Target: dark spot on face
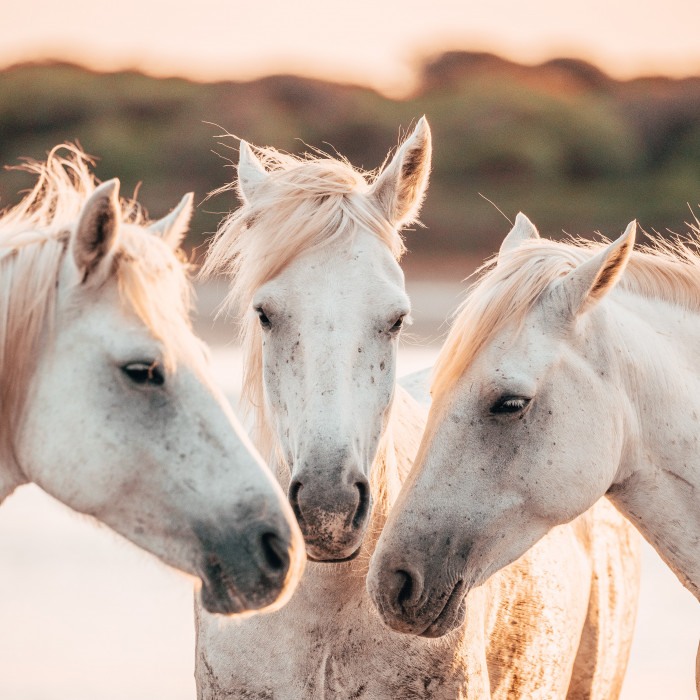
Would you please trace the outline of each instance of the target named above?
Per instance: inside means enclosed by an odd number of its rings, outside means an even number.
[[[381,361],[379,367],[382,372],[385,368],[385,362],[383,361]]]

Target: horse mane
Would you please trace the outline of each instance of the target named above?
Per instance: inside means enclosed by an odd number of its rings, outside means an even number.
[[[370,557],[373,552],[391,509],[415,461],[427,420],[428,409],[416,401],[403,386],[397,383],[392,403],[389,422],[380,440],[376,455],[370,471],[370,489],[373,501],[371,520],[363,544],[363,552],[353,565],[353,569],[360,575],[366,577]]]
[[[475,280],[468,289],[466,297],[456,312],[452,327],[437,359],[434,370],[431,391],[434,400],[449,391],[469,367],[479,352],[508,324],[520,326],[550,284],[593,256],[610,242],[605,239],[599,242],[576,239],[560,242],[543,239],[535,239],[523,243],[513,250],[487,260],[474,274]],[[651,242],[633,252],[616,288],[647,298],[661,300],[700,312],[700,230],[697,225],[690,224],[691,234],[685,238],[664,239],[657,235],[651,238]]]
[[[388,453],[393,454],[396,461],[396,473],[401,485],[405,481],[411,469],[420,445],[427,420],[428,408],[418,403],[403,386],[397,383],[392,403],[389,423],[380,443],[377,455],[385,465]],[[373,469],[371,478],[376,480],[373,493],[378,493],[388,479],[381,473],[381,469]]]
[[[224,219],[211,242],[202,274],[223,273],[231,279],[231,285],[224,307],[241,315],[240,339],[244,355],[242,405],[247,412],[256,411],[255,437],[258,448],[268,455],[274,448],[263,395],[261,330],[256,315],[250,307],[256,290],[277,275],[300,255],[344,239],[350,242],[356,231],[363,229],[370,231],[387,245],[398,261],[405,250],[402,236],[384,217],[367,194],[377,175],[357,170],[346,160],[321,154],[298,157],[269,148],[255,148],[267,171],[267,178],[256,187],[253,202],[243,198],[242,205]],[[237,188],[233,183],[212,194]]]
[[[0,213],[0,381],[0,450],[13,459],[13,438],[23,408],[28,382],[34,370],[40,348],[53,329],[60,271],[72,231],[86,201],[99,183],[91,172],[92,160],[75,145],[63,144],[51,149],[45,162],[27,160],[17,168],[36,176],[36,183],[18,204]],[[169,343],[174,325],[189,324],[190,288],[186,269],[169,246],[156,236],[142,230],[149,222],[143,209],[135,200],[121,199],[122,226],[112,264],[121,299],[164,345],[166,359],[172,356]]]

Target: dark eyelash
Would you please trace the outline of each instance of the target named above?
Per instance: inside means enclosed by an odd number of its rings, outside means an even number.
[[[489,411],[493,414],[498,414],[521,413],[529,404],[532,399],[525,397],[508,395],[500,397],[491,407]]]

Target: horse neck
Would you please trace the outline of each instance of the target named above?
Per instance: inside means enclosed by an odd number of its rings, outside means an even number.
[[[619,470],[608,494],[617,507],[632,521],[691,592],[700,600],[700,509],[697,504],[697,495],[700,491],[700,454],[698,442],[700,429],[700,314],[665,302],[625,294],[616,296],[609,325],[614,336],[606,341],[614,350],[610,355],[617,367],[613,369],[613,382],[617,382],[626,395],[622,400],[625,443]]]

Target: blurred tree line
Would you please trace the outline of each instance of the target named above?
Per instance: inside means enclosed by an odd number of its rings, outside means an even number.
[[[185,191],[194,190],[200,203],[208,192],[233,179],[237,140],[217,137],[225,131],[255,143],[300,153],[314,146],[343,154],[355,165],[373,170],[422,113],[427,115],[433,130],[435,151],[431,184],[422,219],[427,228],[407,233],[409,249],[425,256],[451,256],[458,252],[483,254],[495,250],[509,225],[482,193],[512,219],[519,209],[525,211],[545,235],[556,236],[564,232],[590,236],[595,229],[614,237],[635,216],[645,229],[684,231],[690,215],[687,205],[700,203],[700,77],[681,80],[654,77],[618,82],[587,63],[562,58],[533,67],[518,65],[488,54],[451,52],[423,64],[417,90],[410,98],[395,101],[368,89],[291,76],[274,76],[250,82],[196,83],[181,79],[157,79],[133,72],[101,74],[68,64],[17,65],[0,73],[0,163],[14,165],[21,156],[40,158],[57,142],[76,139],[86,151],[98,157],[97,173],[100,178],[120,177],[125,194],[141,183],[139,198],[155,218],[167,212]],[[223,213],[237,205],[233,193],[226,193],[202,203],[195,217],[189,245],[200,246],[203,234],[213,232]],[[0,175],[0,206],[11,205],[31,182],[24,175],[9,171]]]

